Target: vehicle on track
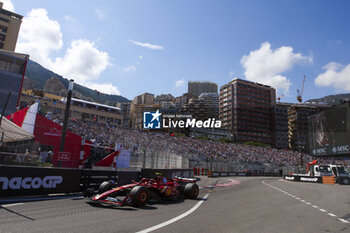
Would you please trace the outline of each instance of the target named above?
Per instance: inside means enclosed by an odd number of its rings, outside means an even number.
[[[103,205],[116,206],[134,206],[138,207],[143,206],[150,201],[156,202],[164,200],[168,201],[171,200],[176,200],[180,198],[196,199],[199,193],[199,189],[195,178],[186,178],[176,177],[173,179],[167,179],[163,176],[157,175],[155,179],[147,178],[142,178],[140,181],[118,187],[113,181],[104,181],[99,187],[98,194],[94,195],[94,189],[89,189],[85,192],[84,196],[89,198],[91,202]]]

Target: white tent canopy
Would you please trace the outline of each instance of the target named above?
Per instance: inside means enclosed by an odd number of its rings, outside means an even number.
[[[1,121],[0,134],[0,142],[3,134],[3,142],[8,142],[21,141],[25,140],[32,139],[34,136],[15,124],[6,118],[4,116]]]

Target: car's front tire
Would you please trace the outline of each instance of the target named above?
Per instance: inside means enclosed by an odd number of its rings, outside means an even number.
[[[113,186],[111,182],[109,181],[105,181],[103,182],[102,182],[98,189],[98,194],[101,194],[111,189],[112,187],[113,189]]]
[[[139,206],[137,207],[144,206],[148,201],[148,196],[149,198],[148,192],[146,188],[142,186],[136,186],[131,190],[130,195],[132,201],[132,205],[135,206]]]

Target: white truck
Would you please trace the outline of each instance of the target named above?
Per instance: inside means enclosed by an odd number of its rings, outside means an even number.
[[[317,164],[309,166],[309,170],[307,175],[310,176],[333,176],[331,165],[318,165]]]
[[[337,177],[336,178],[336,182],[338,183],[339,181],[339,177],[350,177],[350,169],[348,167],[340,165],[329,165],[331,168],[333,176]]]

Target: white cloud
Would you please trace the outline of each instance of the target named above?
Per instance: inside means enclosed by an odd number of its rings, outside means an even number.
[[[110,64],[110,57],[108,53],[100,50],[96,47],[95,43],[85,39],[78,39],[72,41],[62,57],[51,57],[52,52],[61,50],[63,46],[62,33],[58,22],[49,18],[48,13],[45,9],[33,9],[23,19],[16,50],[17,52],[29,54],[31,59],[39,63],[45,67],[67,78],[71,78],[75,80],[75,82],[85,86],[92,87],[98,87],[102,93],[109,93],[120,94],[118,89],[110,83],[100,84],[94,83],[94,81],[98,81],[101,74]],[[72,18],[65,17],[65,21]]]
[[[140,60],[144,58],[143,57],[141,54],[139,57]]]
[[[96,13],[99,19],[99,20],[103,20],[107,18],[108,12],[109,11],[104,8],[97,8],[96,10],[95,8],[95,13]]]
[[[344,66],[340,64],[333,62],[332,62],[323,67],[323,69],[327,70],[323,73],[317,76],[315,80],[315,84],[318,86],[325,87],[332,87],[338,90],[339,91],[350,91],[350,64]]]
[[[19,36],[18,42],[16,47],[16,51],[29,54],[31,59],[36,61],[40,63],[47,68],[51,68],[52,64],[51,60],[49,58],[49,54],[53,51],[61,49],[63,45],[62,35],[59,24],[57,21],[49,19],[48,12],[44,9],[40,8],[31,10],[23,19]]]
[[[128,67],[123,68],[123,72],[132,72],[137,70],[136,66],[130,65],[126,66]]]
[[[104,84],[92,83],[88,82],[87,84],[86,82],[86,86],[94,90],[98,90],[99,92],[109,94],[120,95],[120,92],[117,87],[110,83],[102,83]]]
[[[258,50],[252,51],[248,55],[244,55],[241,60],[241,63],[245,69],[245,73],[246,79],[251,81],[258,82],[264,84],[269,85],[279,90],[283,89],[282,90],[287,93],[291,84],[291,80],[281,74],[291,69],[295,65],[299,63],[312,63],[312,57],[306,57],[299,53],[294,53],[292,47],[287,46],[283,46],[273,51],[269,42],[264,42]]]
[[[92,80],[97,79],[100,75],[107,67],[109,63],[109,56],[107,52],[99,51],[95,46],[94,42],[86,40],[80,39],[72,41],[64,56],[65,57],[57,57],[52,67],[54,71],[59,73],[67,77],[73,77],[79,82],[83,83]]]
[[[9,11],[15,12],[13,11],[15,11],[14,6],[11,0],[1,0],[2,3],[3,1],[3,8]]]
[[[182,80],[177,80],[175,83],[175,87],[178,88],[183,87],[185,83],[185,79],[180,79]]]
[[[132,40],[129,41],[136,45],[142,47],[143,47],[154,50],[163,50],[164,48],[164,47],[160,45],[156,45],[148,43],[144,43]]]

